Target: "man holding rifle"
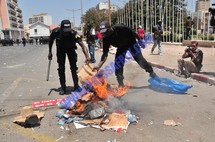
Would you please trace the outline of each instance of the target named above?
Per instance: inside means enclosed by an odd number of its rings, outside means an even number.
[[[51,60],[52,60],[52,46],[55,39],[56,41],[57,52],[58,72],[61,88],[59,94],[62,95],[66,93],[66,87],[65,68],[65,63],[66,55],[67,55],[69,62],[73,80],[74,84],[74,90],[78,89],[79,88],[78,79],[77,73],[76,73],[78,68],[76,64],[77,62],[77,54],[75,50],[77,49],[76,43],[78,43],[81,47],[86,59],[87,64],[90,60],[86,46],[83,43],[81,38],[78,34],[77,32],[72,29],[71,28],[71,22],[68,20],[63,20],[61,23],[61,27],[59,28],[55,28],[52,32],[50,36],[49,45],[49,50],[48,59]]]

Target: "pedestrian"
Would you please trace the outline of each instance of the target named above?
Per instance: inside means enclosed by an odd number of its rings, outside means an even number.
[[[144,37],[144,30],[140,24],[139,27],[137,29],[137,33],[139,37],[139,38],[143,39]]]
[[[79,87],[77,72],[78,68],[76,64],[77,62],[77,54],[75,50],[77,49],[76,43],[78,43],[81,47],[84,54],[86,58],[86,62],[90,61],[87,49],[84,45],[81,38],[75,30],[71,29],[71,22],[68,20],[63,20],[60,27],[53,29],[53,30],[50,36],[49,45],[49,50],[48,59],[51,60],[52,60],[52,46],[55,39],[56,41],[57,53],[58,71],[59,79],[61,87],[59,94],[62,95],[66,93],[66,86],[65,69],[65,65],[66,55],[67,55],[69,62],[73,80],[74,86],[74,90],[77,90]]]
[[[160,19],[157,23],[158,24],[154,26],[152,31],[154,34],[154,44],[151,49],[151,54],[153,54],[154,50],[156,47],[157,45],[158,47],[158,55],[162,55],[162,50],[161,45],[163,30],[161,25],[162,23]]]
[[[95,63],[96,62],[95,57],[95,42],[96,34],[95,29],[92,27],[93,26],[88,23],[87,25],[86,34],[86,39],[88,46],[91,59],[91,63]]]
[[[38,43],[38,38],[36,38],[35,40],[36,42],[36,46]]]
[[[154,72],[152,67],[146,60],[142,55],[141,50],[139,46],[144,46],[146,45],[142,45],[142,43],[136,32],[134,31],[130,28],[124,25],[118,25],[110,26],[110,24],[106,21],[104,21],[100,23],[100,31],[102,35],[103,39],[103,52],[100,63],[99,62],[98,66],[94,67],[93,71],[97,70],[98,71],[102,66],[105,62],[108,56],[109,49],[111,45],[117,48],[116,54],[115,57],[115,64],[114,62],[115,70],[115,74],[120,87],[124,87],[123,79],[124,81],[123,71],[124,65],[126,61],[125,60],[125,55],[127,51],[129,51],[133,57],[136,62],[138,63],[141,68],[145,69],[146,72],[150,73],[151,78],[157,76]],[[138,44],[137,42],[136,40],[138,40]]]
[[[198,42],[196,41],[192,41],[190,46],[187,48],[185,50],[184,54],[182,55],[182,59],[179,59],[177,60],[178,64],[179,74],[178,74],[179,76],[190,77],[191,73],[198,73],[201,69],[203,65],[202,66],[203,56],[203,52],[199,49],[198,48]],[[191,58],[191,60],[189,61],[183,59],[186,58]]]
[[[98,32],[97,30],[96,34],[97,36],[96,45],[100,50],[101,48],[102,36],[99,30]]]
[[[22,43],[25,48],[26,42],[26,38],[24,36],[22,39]]]
[[[19,47],[19,45],[20,41],[18,40],[20,39],[16,39],[16,42]]]
[[[188,16],[186,22],[185,23],[186,32],[185,35],[186,33],[185,38],[187,40],[191,39],[190,33],[192,26],[194,23],[190,16]]]

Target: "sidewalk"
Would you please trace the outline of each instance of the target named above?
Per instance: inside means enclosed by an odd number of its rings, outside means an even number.
[[[157,67],[158,68],[163,69],[170,72],[178,71],[177,63],[177,59],[181,58],[182,54],[183,54],[186,47],[187,46],[181,46],[181,44],[162,43],[162,48],[163,52],[162,56],[158,55],[157,52],[158,52],[157,47],[155,50],[153,55],[150,54],[150,49],[151,51],[152,44],[147,46],[142,52],[147,61],[150,62],[153,67]],[[203,58],[203,65],[202,69],[200,73],[193,73],[191,74],[191,78],[195,79],[195,80],[207,83],[213,85],[215,85],[215,48],[201,47],[199,47],[203,52],[204,53]],[[109,53],[115,54],[116,51],[114,47],[113,46]],[[190,59],[191,58],[187,59],[190,60]]]

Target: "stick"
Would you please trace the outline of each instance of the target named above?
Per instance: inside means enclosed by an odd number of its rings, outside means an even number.
[[[50,59],[48,65],[47,76],[46,81],[50,80],[49,79],[50,69],[51,64],[51,60]]]

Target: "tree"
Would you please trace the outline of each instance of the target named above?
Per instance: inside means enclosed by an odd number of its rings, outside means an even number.
[[[107,22],[108,18],[107,11],[105,10],[97,10],[96,8],[92,8],[87,11],[86,12],[86,13],[82,18],[83,23],[85,23],[84,30],[85,32],[86,28],[86,23],[88,23],[97,29],[99,28],[99,24],[103,21],[106,20]]]

